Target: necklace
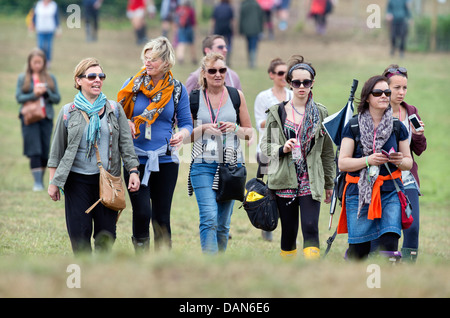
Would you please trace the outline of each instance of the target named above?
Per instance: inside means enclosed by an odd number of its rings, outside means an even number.
[[[304,116],[304,113],[301,113],[294,107],[292,99],[290,103],[292,108],[297,114],[301,115],[299,116]]]

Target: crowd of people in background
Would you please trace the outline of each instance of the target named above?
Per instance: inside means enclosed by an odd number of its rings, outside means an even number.
[[[59,26],[56,3],[50,0],[40,0],[30,21],[38,34],[38,47],[28,55],[26,71],[18,77],[16,98],[22,109],[29,100],[40,100],[45,117],[36,123],[26,124],[20,114],[25,156],[29,157],[34,191],[43,191],[45,169],[49,167],[48,195],[56,202],[64,192],[67,228],[74,254],[91,251],[92,236],[97,250],[109,249],[116,237],[116,213],[100,204],[88,215],[84,211],[98,199],[98,169],[93,146],[97,144],[103,165],[116,176],[123,173],[132,207],[132,242],[137,253],[150,250],[150,224],[152,224],[155,248],[172,246],[170,220],[173,194],[178,178],[179,161],[178,150],[185,144],[192,144],[192,156],[188,184],[189,194],[195,194],[199,212],[199,232],[202,252],[212,254],[226,251],[234,201],[216,202],[214,186],[217,176],[220,151],[225,143],[235,152],[237,165],[245,164],[240,140],[255,141],[248,107],[253,106],[257,130],[260,134],[257,146],[258,178],[266,176],[269,189],[275,193],[281,224],[281,256],[288,258],[297,255],[297,236],[300,226],[303,236],[303,256],[308,259],[320,259],[319,218],[321,201],[330,203],[336,170],[332,140],[321,126],[329,111],[312,95],[317,70],[302,55],[292,55],[287,62],[277,57],[269,62],[267,73],[274,86],[261,90],[253,103],[247,103],[239,76],[229,64],[234,32],[234,12],[229,0],[222,0],[214,9],[211,21],[212,34],[203,38],[201,66],[182,81],[171,72],[176,62],[184,63],[185,47],[190,47],[191,61],[196,66],[195,37],[196,13],[190,0],[164,0],[161,8],[162,36],[148,40],[146,33],[146,15],[156,16],[153,0],[129,1],[127,11],[136,35],[136,43],[143,46],[141,54],[142,67],[119,88],[116,100],[107,98],[101,91],[108,73],[95,58],[82,59],[74,70],[74,86],[78,91],[73,100],[65,104],[58,116],[54,116],[53,105],[60,102],[57,80],[48,70],[51,59],[52,39]],[[417,165],[411,153],[419,155],[426,149],[425,131],[412,125],[409,116],[418,113],[417,108],[405,102],[408,74],[405,68],[393,63],[380,75],[371,77],[364,83],[358,108],[359,142],[348,124],[345,129],[338,162],[339,170],[348,172],[339,227],[340,233],[348,233],[348,258],[362,259],[375,252],[374,246],[383,251],[397,251],[401,232],[401,207],[396,197],[395,182],[407,194],[413,206],[414,226],[403,232],[405,236],[402,251],[407,259],[416,260],[418,251],[420,186]],[[243,0],[240,6],[238,32],[247,38],[248,68],[255,68],[258,42],[266,28],[270,39],[274,36],[273,12],[279,13],[279,30],[286,30],[289,1]],[[98,39],[98,13],[103,1],[86,1],[82,2],[86,11],[86,35],[88,43]],[[312,1],[310,14],[314,16],[319,34],[325,33],[325,17],[332,11],[333,1]],[[389,13],[404,37],[405,32],[395,14],[400,8],[389,4]],[[403,123],[397,136],[393,129],[394,116]],[[265,240],[272,241],[272,232],[261,231]],[[52,145],[51,139],[54,118],[56,122]],[[378,195],[377,203],[374,208],[373,195]],[[397,41],[392,37],[392,53]],[[390,157],[383,154],[381,150],[391,152]],[[168,40],[170,30],[174,40]],[[400,52],[404,51],[403,37]],[[90,118],[85,122],[84,113]]]

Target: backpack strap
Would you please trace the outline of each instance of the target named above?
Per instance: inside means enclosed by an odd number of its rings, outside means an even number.
[[[240,109],[241,101],[240,97],[239,92],[236,88],[230,86],[226,86],[229,95],[236,112],[236,115],[237,123],[240,124],[239,109]],[[192,115],[194,120],[197,120],[197,115],[199,107],[199,104],[200,90],[192,90],[189,96],[191,112]]]

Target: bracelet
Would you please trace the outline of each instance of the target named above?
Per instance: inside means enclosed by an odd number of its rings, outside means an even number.
[[[130,169],[129,174],[136,173],[139,177],[140,175],[140,174],[139,170],[131,170]]]
[[[239,129],[240,127],[236,122],[234,132],[237,132]]]
[[[370,166],[368,162],[368,156],[366,156],[365,159],[367,168],[371,167]]]

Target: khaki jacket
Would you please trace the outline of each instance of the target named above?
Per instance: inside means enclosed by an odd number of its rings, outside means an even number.
[[[284,108],[286,103],[280,103],[269,108],[266,123],[266,128],[261,143],[261,149],[264,154],[269,157],[268,180],[268,187],[273,190],[290,189],[298,189],[298,184],[295,165],[293,162],[291,153],[280,155],[280,148],[282,148],[287,140],[283,130],[282,120],[279,115],[278,107],[282,107],[281,111],[283,118],[287,117]],[[314,137],[315,141],[313,146],[306,158],[311,192],[314,200],[320,201],[323,193],[323,189],[333,189],[334,185],[335,168],[333,144],[331,139],[326,132],[322,125],[319,125]],[[326,107],[318,103],[315,103],[319,110],[321,123],[328,115]]]
[[[55,127],[54,135],[49,156],[48,167],[57,169],[50,183],[63,188],[69,174],[85,129],[86,122],[80,110],[73,106],[73,102],[63,106],[59,114]],[[122,160],[127,171],[134,167],[139,167],[138,157],[135,153],[133,142],[127,119],[121,105],[113,101],[108,101],[105,107],[105,111],[111,123],[112,129],[112,143],[110,173],[116,176],[121,176]],[[115,113],[118,112],[118,117]]]

